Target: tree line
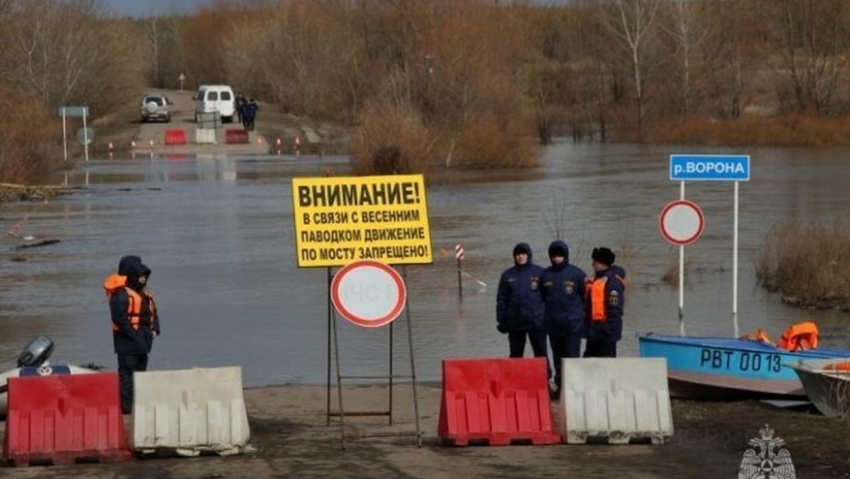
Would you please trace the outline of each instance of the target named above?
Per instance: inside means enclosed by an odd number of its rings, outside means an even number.
[[[847,143],[844,132],[850,99],[846,81],[850,70],[850,6],[845,0],[576,0],[553,6],[518,1],[452,0],[212,0],[191,14],[125,19],[109,15],[93,0],[0,0],[0,91],[7,100],[42,105],[49,111],[62,102],[84,102],[103,115],[134,102],[144,87],[177,88],[179,74],[186,74],[188,88],[207,83],[228,83],[247,95],[261,98],[290,113],[352,126],[355,165],[364,171],[424,171],[436,164],[458,168],[509,167],[534,164],[538,146],[564,134],[577,140],[658,141],[737,144],[798,144]]]

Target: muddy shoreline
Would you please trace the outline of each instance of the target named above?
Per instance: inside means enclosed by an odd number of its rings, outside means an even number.
[[[413,437],[366,437],[371,435],[401,432],[414,433],[410,385],[399,385],[394,391],[395,426],[389,427],[386,418],[353,418],[346,421],[346,451],[341,451],[339,422],[325,423],[326,390],[320,386],[289,385],[246,389],[245,396],[256,453],[228,458],[156,459],[119,464],[3,469],[4,478],[70,478],[95,479],[116,477],[137,479],[264,478],[300,477],[371,478],[534,478],[538,477],[625,478],[735,478],[748,442],[768,423],[785,442],[800,478],[850,478],[850,442],[847,438],[848,423],[807,413],[782,410],[757,402],[706,403],[675,400],[673,404],[675,433],[670,443],[660,446],[637,444],[626,446],[591,445],[583,446],[524,446],[451,448],[441,446],[436,436],[440,390],[433,385],[421,386],[419,395],[424,447],[418,450]],[[388,389],[382,386],[349,387],[344,390],[344,407],[350,411],[386,407]]]

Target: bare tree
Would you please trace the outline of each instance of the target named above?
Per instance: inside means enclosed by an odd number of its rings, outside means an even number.
[[[775,70],[777,75],[784,78],[800,113],[813,112],[821,116],[831,115],[835,90],[847,71],[847,51],[850,46],[850,29],[847,24],[849,7],[845,0],[775,0],[767,10],[771,35],[771,42],[781,61]]]
[[[660,0],[616,0],[608,1],[600,0],[600,9],[602,21],[618,41],[628,55],[631,64],[632,78],[635,94],[638,134],[642,131],[645,109],[645,71],[647,67],[646,48],[654,29],[654,25],[659,8]]]
[[[672,40],[676,43],[682,78],[681,102],[684,115],[688,116],[691,112],[692,80],[691,81],[692,70],[691,59],[706,37],[706,33],[699,21],[699,5],[695,2],[688,0],[671,0],[667,5],[670,15],[670,25],[662,27]]]

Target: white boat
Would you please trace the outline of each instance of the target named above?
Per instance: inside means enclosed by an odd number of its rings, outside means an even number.
[[[825,417],[844,417],[850,414],[850,361],[844,360],[801,360],[787,365],[795,370],[810,401]]]
[[[50,338],[42,335],[31,341],[24,349],[17,361],[17,367],[0,374],[0,416],[6,416],[8,403],[7,392],[7,379],[16,377],[84,374],[96,373],[96,370],[67,364],[52,364],[47,361],[54,348],[54,343]]]

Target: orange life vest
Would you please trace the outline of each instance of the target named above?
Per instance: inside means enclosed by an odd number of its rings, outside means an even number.
[[[117,291],[125,287],[126,285],[126,276],[115,274],[110,274],[104,281],[103,287],[106,293],[107,299],[111,299],[112,295]]]
[[[786,329],[776,346],[779,348],[788,350],[790,352],[794,352],[803,351],[811,349],[816,349],[818,345],[819,334],[818,329],[815,323],[811,321],[806,321],[793,325]]]
[[[748,334],[744,334],[740,339],[749,340],[753,340],[764,343],[768,344],[773,345],[773,343],[771,339],[767,333],[761,329],[759,329],[752,335]]]
[[[595,278],[586,285],[586,295],[590,305],[590,319],[594,322],[607,322],[608,318],[607,305],[607,300],[605,292],[608,279],[607,275],[599,278]],[[623,278],[616,276],[617,280],[623,282]]]
[[[125,287],[128,297],[128,302],[127,315],[132,328],[137,331],[141,328],[141,324],[143,296],[131,288]],[[156,317],[156,309],[153,297],[146,293],[143,295],[148,298],[150,305],[150,317],[147,325],[153,330]],[[119,331],[120,329],[113,321],[112,326],[113,331]]]

